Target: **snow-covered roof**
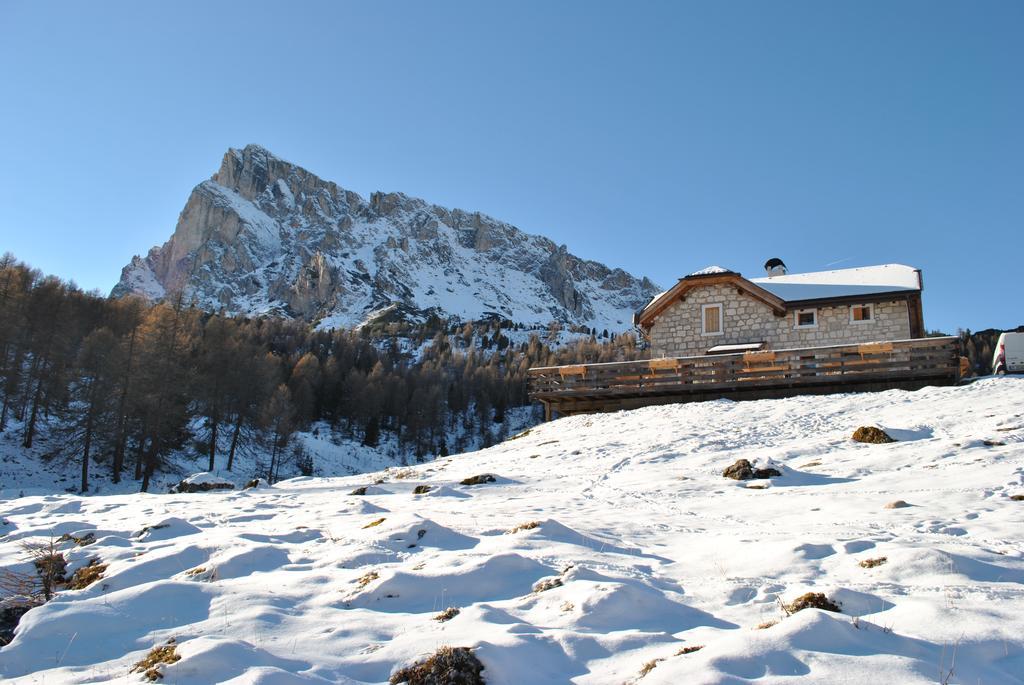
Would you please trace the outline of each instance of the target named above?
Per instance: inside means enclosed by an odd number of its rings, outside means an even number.
[[[909,266],[898,264],[881,265],[826,271],[763,277],[748,279],[765,290],[788,302],[795,301],[907,291],[917,291],[921,289],[918,270]]]
[[[698,276],[718,274],[728,273],[732,273],[732,271],[717,265],[710,265],[702,269],[687,275],[690,276]]]

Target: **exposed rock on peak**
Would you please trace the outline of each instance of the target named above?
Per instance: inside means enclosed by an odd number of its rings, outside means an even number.
[[[567,248],[480,213],[440,207],[401,193],[374,192],[367,200],[278,157],[256,144],[228,150],[216,174],[193,189],[169,241],[126,266],[113,295],[137,293],[156,300],[181,288],[202,307],[235,315],[280,314],[319,323],[323,327],[358,325],[385,308],[471,319],[496,315],[526,324],[548,323],[552,320],[614,330],[629,328],[632,313],[660,290],[649,281],[570,254]]]

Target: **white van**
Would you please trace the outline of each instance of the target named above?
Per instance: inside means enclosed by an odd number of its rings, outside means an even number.
[[[1003,332],[997,341],[993,357],[992,370],[993,374],[1018,373],[1024,373],[1024,332]]]

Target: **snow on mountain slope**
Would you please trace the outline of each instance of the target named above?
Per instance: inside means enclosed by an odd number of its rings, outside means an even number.
[[[315,322],[325,328],[357,325],[382,311],[399,306],[406,315],[421,316],[429,312],[473,320],[495,315],[524,324],[546,324],[552,320],[614,331],[629,329],[633,314],[659,290],[652,282],[572,255],[546,238],[526,233],[483,214],[446,209],[399,193],[374,193],[368,201],[279,158],[257,145],[227,151],[218,172],[193,190],[170,241],[126,265],[113,295],[136,293],[155,300],[182,288],[204,308],[238,315],[281,314]]]
[[[821,683],[1016,683],[1024,673],[1024,549],[1021,539],[1024,485],[1024,379],[1007,377],[961,387],[736,403],[721,401],[561,419],[490,449],[433,462],[401,475],[291,480],[270,488],[223,494],[29,497],[4,502],[0,565],[24,569],[22,543],[55,534],[95,531],[96,543],[67,549],[72,571],[96,557],[108,565],[104,579],[83,590],[67,591],[25,615],[12,643],[0,650],[0,677],[12,682],[76,683],[139,679],[128,671],[151,648],[174,637],[181,660],[163,667],[165,683],[383,683],[394,670],[445,645],[475,647],[489,684],[644,683]],[[745,483],[724,479],[720,471],[739,458],[775,463],[781,477]],[[812,590],[842,603],[843,614],[807,609],[786,618],[778,606]],[[848,439],[856,426],[878,424],[901,440],[892,444],[859,444]],[[495,483],[461,485],[462,478],[494,473]],[[447,606],[461,609],[450,621],[434,620]],[[910,506],[886,509],[896,499]],[[860,562],[885,558],[868,569]]]

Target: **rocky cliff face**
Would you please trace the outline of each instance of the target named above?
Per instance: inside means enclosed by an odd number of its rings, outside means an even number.
[[[157,300],[181,289],[202,307],[235,315],[281,314],[330,327],[357,325],[394,308],[412,316],[430,313],[470,320],[496,315],[524,324],[545,324],[553,320],[611,330],[629,329],[632,315],[659,290],[651,281],[577,257],[544,237],[526,234],[513,226],[479,213],[446,209],[400,193],[373,193],[368,200],[276,157],[260,146],[250,145],[241,150],[229,149],[215,175],[193,189],[170,240],[127,265],[112,295],[135,293]]]

